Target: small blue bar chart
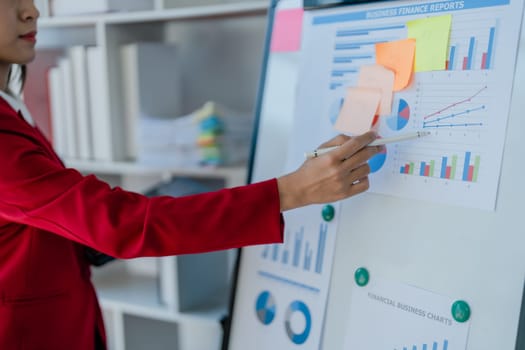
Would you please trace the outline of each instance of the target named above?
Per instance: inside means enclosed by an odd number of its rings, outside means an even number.
[[[320,223],[318,233],[317,245],[305,239],[304,225],[295,232],[289,236],[289,240],[292,246],[291,250],[285,245],[274,244],[265,246],[261,255],[262,258],[285,266],[289,266],[322,275],[325,256],[328,227],[327,223]],[[315,251],[315,264],[313,263],[314,253]]]
[[[445,339],[442,343],[440,342],[435,341],[431,343],[425,343],[420,345],[420,346],[416,345],[408,346],[404,346],[401,348],[396,348],[393,350],[449,350],[448,346],[449,342]]]

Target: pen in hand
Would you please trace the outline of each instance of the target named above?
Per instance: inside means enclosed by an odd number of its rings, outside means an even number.
[[[368,146],[378,146],[387,144],[392,143],[415,139],[426,136],[430,135],[432,133],[425,131],[419,131],[415,132],[409,133],[388,138],[379,138],[369,144]],[[305,155],[306,158],[314,158],[331,151],[339,147],[340,146],[331,146],[333,147],[322,148],[314,150],[315,151],[306,152]]]

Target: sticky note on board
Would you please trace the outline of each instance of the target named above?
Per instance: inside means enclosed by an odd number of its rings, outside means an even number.
[[[361,65],[357,87],[361,87],[381,89],[381,98],[378,113],[380,115],[390,115],[392,110],[393,91],[395,76],[393,71],[380,65],[367,65],[362,67]]]
[[[299,51],[301,47],[302,29],[304,10],[300,8],[298,9],[286,9],[278,11],[275,15],[270,48],[271,52],[290,52]]]
[[[416,39],[416,45],[415,72],[442,70],[446,70],[446,63],[452,20],[452,15],[444,15],[415,20],[407,22],[408,36],[410,38]]]
[[[352,87],[347,89],[347,91],[343,105],[334,126],[337,131],[354,135],[362,134],[370,130],[371,128],[374,117],[377,113],[382,94],[381,89],[373,88]]]
[[[395,73],[395,77],[393,91],[399,91],[407,87],[410,83],[414,67],[414,62],[416,46],[416,39],[406,39],[397,41],[381,43],[376,44],[376,63],[385,67],[391,70]]]

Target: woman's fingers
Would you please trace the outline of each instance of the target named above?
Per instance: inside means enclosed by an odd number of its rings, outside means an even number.
[[[357,152],[365,147],[377,138],[377,133],[370,131],[366,133],[352,138],[343,143],[343,144],[332,152],[334,157],[340,160],[345,160],[350,158]]]
[[[351,137],[341,134],[337,136],[326,142],[325,142],[318,147],[318,149],[336,146],[339,146],[343,144],[351,139]]]
[[[280,198],[281,210],[287,210],[310,204],[332,202],[350,197],[366,191],[369,187],[369,179],[370,167],[367,162],[370,158],[382,150],[384,146],[373,147],[367,145],[375,140],[377,136],[374,132],[369,132],[362,135],[351,138],[347,136],[340,135],[321,145],[321,147],[339,146],[334,150],[315,158],[307,160],[299,169],[278,179],[278,183]]]
[[[370,186],[368,177],[364,177],[353,183],[351,187],[351,192],[348,197],[352,196],[365,192],[369,189]]]
[[[352,170],[349,175],[349,181],[353,184],[357,183],[358,182],[362,179],[368,176],[370,172],[370,167],[367,162],[357,168]]]
[[[363,148],[348,158],[342,163],[342,167],[349,171],[350,171],[366,163],[371,158],[382,151],[384,148],[384,146],[371,146]]]

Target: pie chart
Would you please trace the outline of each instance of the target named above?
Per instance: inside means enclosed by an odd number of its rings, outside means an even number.
[[[369,159],[368,163],[370,167],[371,173],[374,173],[380,170],[383,166],[386,160],[387,155],[386,148],[384,148],[384,150]]]
[[[396,114],[387,118],[387,125],[393,130],[401,130],[407,125],[410,118],[410,107],[408,103],[403,99],[399,99],[399,103]]]
[[[311,315],[309,309],[305,303],[301,301],[293,301],[290,305],[286,311],[285,320],[286,318],[285,324],[286,332],[290,340],[295,344],[300,345],[306,342],[310,333],[312,322]],[[292,324],[292,318],[296,312],[303,317],[304,324],[303,328],[300,332],[294,331]]]
[[[263,291],[258,297],[256,303],[256,313],[257,317],[261,323],[265,325],[269,325],[273,320],[275,316],[276,312],[276,308],[275,301],[271,293],[267,291]]]

